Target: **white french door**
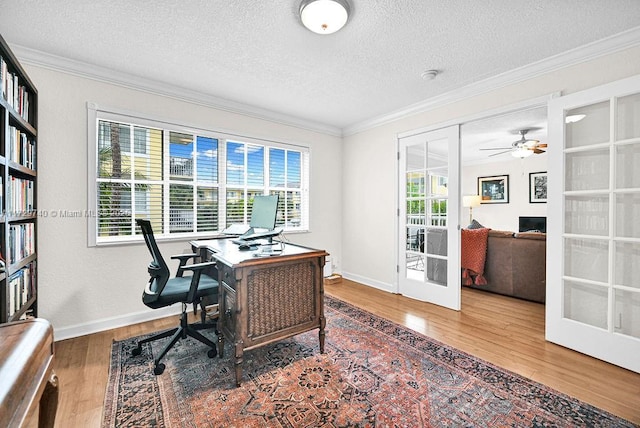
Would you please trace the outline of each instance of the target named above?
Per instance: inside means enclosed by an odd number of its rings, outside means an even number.
[[[640,76],[631,78],[555,99],[549,102],[548,245],[546,316],[546,339],[564,346],[640,373]]]
[[[398,139],[399,155],[399,170],[398,273],[399,292],[404,295],[460,311],[460,302],[459,177],[459,125],[438,130],[402,136]]]

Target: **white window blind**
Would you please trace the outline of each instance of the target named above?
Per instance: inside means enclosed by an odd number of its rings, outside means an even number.
[[[194,132],[193,128],[95,110],[90,105],[90,135],[96,139],[90,145],[95,152],[89,155],[96,161],[90,168],[90,191],[89,222],[90,233],[89,244],[94,245],[138,240],[135,219],[144,218],[151,220],[156,238],[211,236],[233,223],[249,223],[253,198],[257,195],[279,194],[279,207],[276,225],[284,227],[285,231],[308,230],[309,149],[304,147],[229,135],[208,130]]]

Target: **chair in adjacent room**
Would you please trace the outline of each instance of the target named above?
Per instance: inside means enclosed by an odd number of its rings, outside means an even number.
[[[160,361],[166,354],[178,341],[188,336],[196,339],[211,348],[207,354],[212,359],[217,353],[216,344],[198,331],[214,328],[220,344],[222,339],[217,329],[217,324],[215,319],[207,321],[207,314],[204,306],[217,303],[218,291],[218,281],[205,273],[207,269],[215,269],[215,262],[208,262],[186,265],[187,261],[198,256],[197,254],[183,254],[170,257],[179,260],[179,266],[175,277],[171,278],[169,269],[158,248],[153,233],[151,224],[148,220],[136,219],[136,223],[141,229],[147,246],[153,259],[149,264],[148,269],[150,279],[143,293],[142,300],[145,305],[154,309],[165,307],[178,303],[182,304],[180,323],[178,327],[157,334],[139,341],[136,348],[132,349],[132,356],[140,355],[142,351],[142,344],[171,336],[170,340],[155,359],[154,374],[159,375],[164,371],[165,365]],[[200,307],[200,323],[188,324],[187,309],[189,304],[193,304],[195,313]],[[186,271],[192,271],[190,276],[183,275]]]

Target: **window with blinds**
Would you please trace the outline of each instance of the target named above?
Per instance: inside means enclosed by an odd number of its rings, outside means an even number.
[[[137,122],[114,120],[115,114],[101,114],[96,109],[95,177],[90,177],[95,192],[95,215],[90,216],[90,227],[95,229],[95,239],[90,239],[90,244],[125,242],[140,234],[136,229],[135,218],[143,218],[151,220],[156,238],[210,236],[233,224],[249,224],[253,199],[256,195],[279,194],[277,226],[284,227],[285,231],[304,230],[308,229],[308,186],[309,152],[306,148],[245,138],[231,137],[211,131],[194,132],[174,125],[143,120]]]

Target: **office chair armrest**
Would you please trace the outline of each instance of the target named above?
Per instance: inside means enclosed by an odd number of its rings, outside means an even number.
[[[176,272],[176,277],[182,277],[183,275],[184,267],[189,259],[194,259],[198,257],[198,254],[194,253],[188,253],[183,254],[173,255],[170,258],[173,260],[179,260],[179,265]]]
[[[194,303],[196,302],[196,296],[199,283],[202,272],[205,268],[217,266],[215,261],[209,261],[211,262],[206,262],[188,265],[186,265],[182,268],[185,270],[189,270],[193,271],[193,274],[188,295],[187,296],[187,302]],[[195,312],[195,306],[194,309]]]
[[[169,258],[174,259],[178,259],[182,262],[184,259],[184,263],[185,262],[191,258],[199,257],[197,253],[184,253],[186,254],[181,254],[173,255]]]
[[[198,270],[198,271],[202,270],[207,267],[213,267],[217,266],[215,261],[208,261],[210,262],[205,262],[194,264],[186,265],[182,266],[183,271],[184,270],[189,270],[194,271]]]

